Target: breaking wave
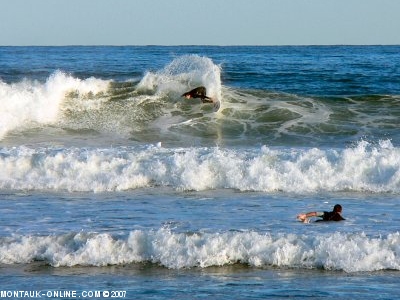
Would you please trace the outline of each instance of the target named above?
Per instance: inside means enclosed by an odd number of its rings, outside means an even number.
[[[27,129],[34,124],[37,126],[49,124],[54,124],[60,116],[61,106],[67,94],[73,92],[84,97],[88,95],[96,95],[107,90],[109,81],[94,78],[90,78],[83,80],[75,78],[58,70],[43,83],[36,81],[25,80],[19,83],[9,84],[0,81],[0,139],[13,130]]]
[[[400,236],[399,232],[377,237],[370,237],[362,233],[337,233],[326,235],[321,234],[317,236],[289,234],[272,235],[251,231],[246,232],[196,233],[176,233],[164,228],[157,230],[144,231],[140,230],[131,231],[127,237],[116,237],[106,233],[87,233],[83,232],[60,235],[40,236],[24,236],[16,235],[0,238],[0,264],[14,264],[29,263],[33,261],[43,261],[55,267],[70,266],[101,266],[148,262],[175,269],[198,267],[202,268],[214,266],[221,266],[239,263],[256,267],[273,267],[339,270],[350,272],[388,270],[400,270]],[[332,248],[332,244],[341,245]]]
[[[163,148],[161,143],[154,146],[100,148],[31,148],[24,146],[0,149],[0,188],[12,190],[47,190],[90,191],[100,192],[107,191],[120,191],[155,186],[164,186],[179,190],[190,190],[201,191],[213,189],[235,189],[243,191],[249,191],[309,193],[347,191],[385,193],[400,193],[400,149],[387,140],[376,144],[363,141],[354,146],[342,149],[304,148],[288,148],[284,149],[264,146],[258,149],[245,149],[233,150],[216,147],[186,148]]]
[[[22,133],[25,138],[39,132],[50,141],[57,135],[65,137],[63,142],[67,143],[80,135],[101,141],[102,135],[110,135],[123,141],[135,141],[147,143],[154,143],[161,141],[172,146],[205,145],[209,146],[222,145],[238,145],[249,144],[258,146],[264,144],[275,145],[314,146],[329,145],[342,146],[360,139],[369,139],[376,140],[391,138],[395,143],[400,142],[400,135],[397,129],[397,121],[400,115],[399,106],[399,97],[395,95],[369,95],[353,97],[313,97],[281,93],[264,90],[253,90],[234,88],[222,84],[222,68],[207,57],[195,55],[186,55],[176,58],[162,68],[156,71],[148,71],[140,78],[120,82],[91,77],[82,80],[59,70],[42,82],[27,79],[16,83],[5,83],[0,80],[0,139],[11,138],[10,144],[19,144],[14,138]],[[183,92],[200,85],[205,85],[208,95],[221,101],[221,107],[216,114],[211,104],[201,104],[198,99],[187,100],[180,97]]]

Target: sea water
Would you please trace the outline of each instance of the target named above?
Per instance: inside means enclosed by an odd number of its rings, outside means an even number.
[[[108,298],[112,296],[127,299],[266,299],[293,298],[394,299],[399,296],[400,244],[399,222],[400,200],[400,46],[250,47],[149,47],[0,47],[0,287],[3,297],[24,298],[24,291],[41,293],[43,298]],[[296,214],[311,211],[329,211],[337,203],[342,204],[345,221],[331,223],[311,222],[306,224],[296,221]],[[181,94],[199,85],[206,86],[208,95],[222,104],[218,111],[196,99],[183,99]]]

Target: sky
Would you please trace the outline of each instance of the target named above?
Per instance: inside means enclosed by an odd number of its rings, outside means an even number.
[[[335,45],[340,44],[355,45],[400,44],[400,0],[0,0],[0,46],[11,45],[17,46],[34,45],[221,45]]]

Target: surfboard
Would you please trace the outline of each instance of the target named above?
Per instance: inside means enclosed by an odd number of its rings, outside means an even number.
[[[306,218],[302,220],[299,219],[300,222],[305,223],[310,223],[310,220],[307,218]]]
[[[309,218],[305,217],[303,218],[298,216],[297,219],[299,221],[303,223],[309,223],[310,222]]]
[[[217,112],[220,108],[221,103],[220,102],[218,99],[217,101],[213,101],[213,108],[214,112]]]

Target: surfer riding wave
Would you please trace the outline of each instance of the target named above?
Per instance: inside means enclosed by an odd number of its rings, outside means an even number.
[[[181,95],[183,96],[180,97],[184,97],[187,99],[196,98],[200,98],[203,103],[212,103],[214,102],[212,98],[208,97],[206,94],[206,88],[203,86],[199,86]]]
[[[201,99],[202,103],[213,103],[214,109],[214,111],[218,111],[220,107],[220,101],[219,101],[207,96],[207,91],[205,87],[203,86],[199,86],[181,95],[181,97],[185,97],[186,99],[199,98]]]

